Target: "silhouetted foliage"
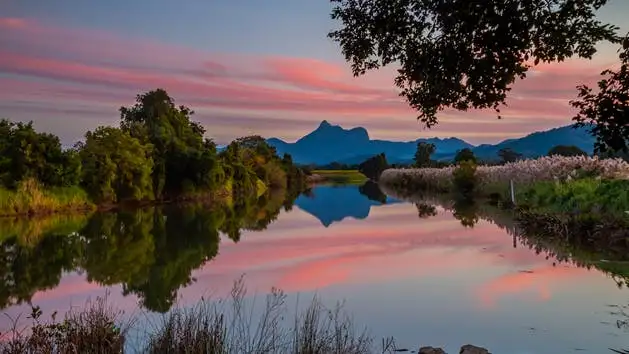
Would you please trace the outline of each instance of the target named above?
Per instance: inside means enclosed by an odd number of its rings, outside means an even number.
[[[548,156],[552,156],[556,155],[563,156],[587,156],[588,154],[577,146],[576,146],[559,145],[554,147],[548,152]]]
[[[368,178],[374,181],[378,180],[382,172],[388,168],[389,166],[384,153],[382,153],[368,159],[359,165],[359,171],[363,174]]]
[[[477,224],[479,220],[478,209],[478,205],[474,199],[464,196],[460,196],[455,198],[453,206],[453,215],[456,219],[460,221],[461,225],[465,227],[472,228]]]
[[[473,108],[492,108],[498,111],[515,81],[524,78],[532,64],[561,61],[576,56],[590,59],[596,51],[596,44],[601,40],[617,41],[616,28],[596,20],[596,13],[608,0],[537,0],[513,1],[426,0],[330,0],[336,5],[332,11],[332,18],[340,22],[341,28],[328,34],[339,45],[355,76],[389,65],[399,66],[398,75],[394,82],[410,105],[419,111],[419,119],[429,128],[437,123],[437,112],[447,108],[466,110]]]
[[[504,163],[508,163],[515,162],[523,157],[523,155],[522,154],[517,152],[510,148],[503,148],[498,151],[498,155],[502,161]]]
[[[574,119],[577,127],[591,126],[592,135],[596,137],[595,150],[599,152],[616,151],[629,152],[629,36],[624,41],[619,57],[621,62],[620,68],[615,71],[611,69],[605,70],[601,74],[604,78],[599,81],[596,92],[585,84],[578,87],[579,99],[571,101],[571,105],[580,111]]]
[[[414,158],[415,167],[422,168],[431,166],[431,158],[432,154],[436,151],[436,146],[431,143],[419,142],[415,153]]]
[[[418,212],[418,216],[420,219],[424,219],[432,217],[437,215],[438,214],[435,206],[423,203],[415,203]]]
[[[387,196],[380,189],[377,183],[370,180],[364,184],[359,187],[360,194],[364,195],[370,200],[378,202],[382,204],[387,204]]]
[[[456,155],[454,160],[456,164],[460,164],[461,162],[468,161],[475,163],[477,162],[477,160],[472,150],[468,148],[464,148],[464,149],[459,150]]]

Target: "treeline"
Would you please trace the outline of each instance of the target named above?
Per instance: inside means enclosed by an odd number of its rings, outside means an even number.
[[[54,208],[54,202],[38,206],[36,198],[19,198],[21,194],[38,196],[42,199],[61,199],[63,188],[80,188],[86,192],[87,202],[98,204],[112,204],[125,202],[160,201],[223,194],[236,198],[241,198],[262,193],[266,189],[282,188],[295,191],[302,189],[305,184],[305,172],[294,165],[289,154],[280,158],[262,137],[254,136],[237,139],[220,152],[212,140],[205,137],[206,130],[197,122],[191,121],[192,110],[184,106],[176,106],[174,100],[161,88],[138,96],[133,106],[120,108],[120,125],[116,127],[101,127],[86,133],[85,140],[76,144],[70,149],[63,149],[58,137],[51,134],[36,132],[31,123],[14,123],[5,119],[0,122],[0,183],[5,190],[0,195],[0,209],[3,214],[37,212],[39,208]],[[46,192],[33,192],[34,185],[42,187]],[[64,200],[60,200],[58,207],[63,207]]]

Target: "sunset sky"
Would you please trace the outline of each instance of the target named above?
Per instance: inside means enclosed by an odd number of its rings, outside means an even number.
[[[393,85],[392,68],[372,73],[365,77],[354,79],[337,46],[325,36],[336,25],[329,17],[331,6],[327,0],[192,0],[179,2],[162,0],[110,1],[60,0],[0,0],[0,117],[24,121],[33,120],[39,129],[55,133],[67,144],[80,140],[85,131],[106,124],[117,124],[119,106],[132,104],[136,94],[159,87],[167,90],[178,102],[196,110],[195,120],[201,121],[218,143],[225,143],[236,137],[255,134],[292,141],[312,130],[324,119],[345,127],[364,126],[374,139],[409,140],[421,137],[459,137],[473,143],[495,142],[534,131],[569,124],[573,113],[567,102],[576,96],[576,84],[595,82],[600,71],[617,63],[616,47],[604,45],[593,61],[573,60],[560,64],[540,66],[524,81],[517,84],[500,121],[492,111],[443,112],[439,126],[427,132],[416,120],[414,113],[397,94]],[[629,0],[612,0],[600,13],[601,20],[620,25],[623,33],[629,30],[625,19],[629,11]]]

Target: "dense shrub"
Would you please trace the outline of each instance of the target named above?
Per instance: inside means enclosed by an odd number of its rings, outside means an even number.
[[[380,177],[383,172],[389,167],[385,154],[381,153],[368,159],[359,165],[359,172],[363,174],[368,178],[372,180],[377,181]]]
[[[477,184],[476,175],[476,171],[477,167],[474,161],[462,161],[457,168],[453,171],[453,179],[455,191],[461,195],[465,197],[469,197],[473,195]]]

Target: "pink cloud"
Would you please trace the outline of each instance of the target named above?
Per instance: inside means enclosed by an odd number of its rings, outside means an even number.
[[[17,18],[0,18],[0,27],[2,27],[12,29],[22,28],[26,27],[27,22],[23,19]]]
[[[339,123],[347,122],[368,127],[372,136],[407,141],[422,136],[451,136],[459,134],[477,141],[493,141],[524,134],[529,131],[568,124],[573,113],[567,102],[574,94],[576,84],[593,81],[602,66],[583,61],[571,61],[566,63],[536,66],[527,79],[516,84],[508,102],[509,106],[502,110],[503,121],[496,121],[494,111],[448,112],[441,114],[441,124],[435,129],[426,132],[414,119],[416,115],[397,94],[393,85],[394,70],[386,69],[357,79],[352,76],[348,65],[342,62],[328,62],[306,58],[271,57],[209,52],[137,38],[127,38],[111,33],[82,28],[67,28],[22,18],[0,18],[0,39],[6,44],[0,53],[0,72],[11,75],[13,82],[22,81],[21,87],[0,85],[0,109],[20,98],[20,102],[31,102],[34,108],[59,96],[69,104],[77,101],[102,107],[105,102],[111,102],[111,111],[114,116],[121,102],[131,102],[135,93],[159,87],[166,89],[180,102],[202,113],[209,129],[226,138],[238,125],[211,125],[211,114],[231,115],[235,117],[264,116],[269,118],[301,120],[307,115],[311,117],[304,124],[274,132],[280,137],[304,135],[311,127],[311,120],[327,119]],[[264,120],[251,118],[251,129],[264,128]],[[56,92],[54,84],[64,88]],[[40,113],[34,111],[35,121]]]

